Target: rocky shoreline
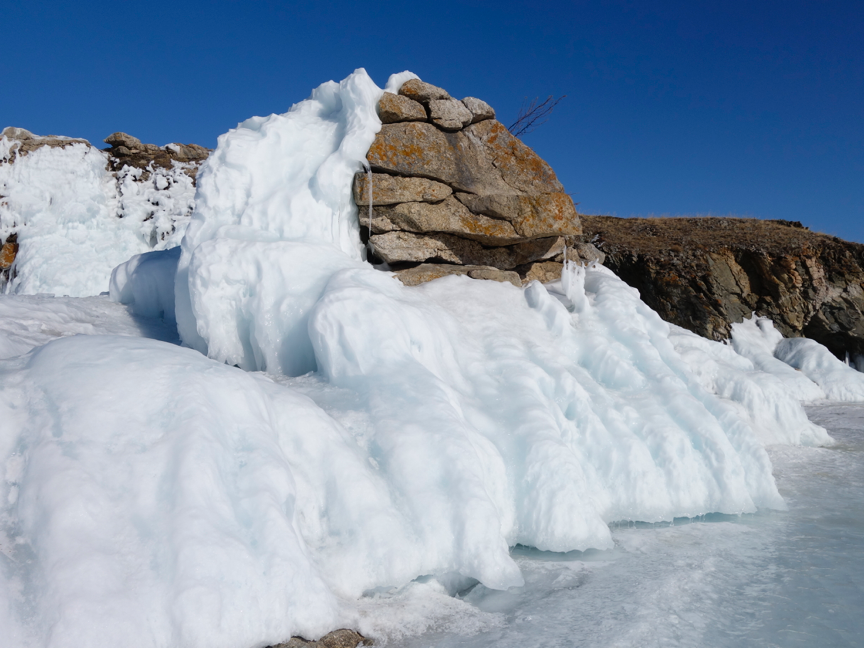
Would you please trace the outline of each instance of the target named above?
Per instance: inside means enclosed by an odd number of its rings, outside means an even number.
[[[643,300],[661,315],[664,319],[712,340],[728,340],[732,323],[751,317],[752,312],[771,319],[785,337],[807,337],[820,342],[841,359],[864,355],[864,245],[811,231],[794,221],[709,217],[687,218],[622,218],[582,215],[584,236],[606,254],[605,265],[638,290]]]

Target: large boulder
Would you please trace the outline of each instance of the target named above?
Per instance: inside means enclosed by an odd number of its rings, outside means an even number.
[[[406,82],[396,95],[384,93],[378,108],[383,124],[366,157],[371,167],[372,222],[369,243],[374,256],[401,273],[419,264],[449,264],[456,267],[479,266],[520,273],[526,280],[533,264],[540,262],[561,262],[565,244],[575,244],[582,231],[576,208],[549,165],[495,119],[495,111],[483,100],[468,96],[460,102],[443,89],[416,79]],[[362,225],[370,202],[369,175],[361,173],[355,177],[354,200],[364,210]],[[456,273],[485,279],[488,272],[447,269],[438,274],[427,270],[410,273],[411,281]],[[552,280],[555,268],[548,266],[546,272],[532,274]]]

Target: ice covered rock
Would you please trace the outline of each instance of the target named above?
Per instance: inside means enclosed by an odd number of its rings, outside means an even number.
[[[826,347],[813,340],[805,338],[787,338],[779,341],[774,350],[774,355],[785,363],[798,370],[817,384],[831,401],[864,401],[864,375],[836,358]]]
[[[31,152],[45,147],[52,148],[63,148],[76,144],[90,145],[86,140],[53,135],[42,136],[36,135],[26,129],[14,127],[6,127],[0,134],[0,139],[6,139],[8,143],[0,157],[0,162],[13,163],[18,156],[24,157]]]
[[[774,355],[777,345],[783,340],[783,336],[774,326],[770,319],[752,314],[750,318],[746,318],[741,322],[732,324],[730,341],[733,349],[741,356],[751,361],[757,369],[773,376],[783,383],[785,391],[800,402],[806,403],[827,399],[825,391],[815,382],[804,373],[794,368]]]
[[[12,264],[0,272],[0,284],[5,291],[18,294],[45,293],[76,296],[95,295],[107,291],[112,269],[132,256],[155,249],[165,249],[178,245],[192,210],[197,168],[210,152],[193,144],[178,153],[142,143],[136,138],[120,132],[108,137],[116,146],[107,152],[99,151],[84,140],[55,136],[40,137],[20,128],[6,128],[0,138],[0,186],[4,197],[0,204],[0,242],[7,244],[6,259]]]

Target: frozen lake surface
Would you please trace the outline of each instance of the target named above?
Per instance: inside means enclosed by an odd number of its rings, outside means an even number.
[[[439,646],[502,647],[559,646],[864,646],[864,405],[815,405],[807,409],[812,420],[826,427],[838,443],[830,448],[775,446],[769,449],[776,479],[789,511],[680,520],[671,525],[639,525],[614,528],[615,550],[558,554],[517,547],[513,552],[526,578],[526,586],[499,593],[478,585],[459,596],[481,610],[489,627],[476,633],[478,617],[441,619],[438,631],[392,642],[407,648]]]

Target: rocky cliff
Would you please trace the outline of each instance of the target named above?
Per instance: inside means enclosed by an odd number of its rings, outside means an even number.
[[[727,339],[731,325],[754,313],[771,318],[785,337],[804,336],[818,341],[842,359],[847,354],[864,356],[864,246],[810,231],[797,222],[733,218],[666,218],[638,219],[582,215],[584,240],[593,242],[606,256],[605,264],[640,292],[642,299],[668,321],[715,340]]]

